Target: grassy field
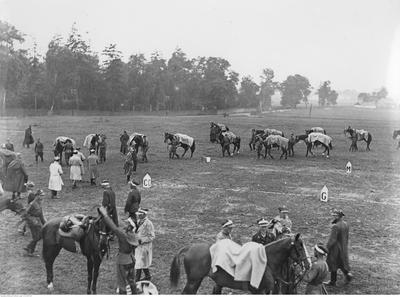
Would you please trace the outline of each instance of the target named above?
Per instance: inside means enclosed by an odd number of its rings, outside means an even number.
[[[48,167],[52,157],[52,143],[57,135],[72,136],[81,146],[86,135],[95,132],[104,132],[108,137],[107,163],[100,166],[101,179],[109,178],[116,193],[120,218],[124,218],[123,209],[128,190],[123,173],[123,158],[119,152],[119,136],[125,129],[129,133],[136,131],[148,135],[151,147],[148,153],[149,163],[139,163],[137,175],[138,180],[148,173],[152,176],[153,187],[149,189],[142,189],[142,205],[151,209],[149,216],[155,226],[156,236],[154,243],[153,281],[162,294],[177,294],[184,287],[183,277],[178,291],[169,289],[169,269],[172,258],[181,247],[196,242],[212,242],[219,231],[221,222],[227,217],[235,221],[234,237],[243,243],[248,241],[256,230],[255,221],[262,216],[271,218],[277,214],[280,205],[289,207],[294,231],[302,234],[310,251],[316,242],[326,243],[329,235],[331,218],[328,211],[333,207],[343,209],[350,227],[350,262],[355,278],[351,284],[345,285],[339,275],[338,288],[328,290],[330,294],[400,294],[400,230],[400,198],[397,187],[400,177],[400,153],[392,136],[393,129],[400,129],[400,112],[391,110],[363,110],[352,108],[333,108],[329,109],[314,109],[311,119],[304,110],[271,113],[260,117],[187,116],[169,117],[138,116],[132,117],[46,117],[0,118],[0,143],[10,137],[22,155],[32,182],[46,190],[49,176]],[[19,218],[7,210],[0,215],[0,294],[47,294],[44,262],[39,258],[24,257],[23,247],[30,241],[30,235],[22,236],[17,233],[16,226]],[[315,158],[305,158],[305,145],[299,142],[295,147],[295,157],[280,161],[278,152],[273,152],[275,159],[257,159],[254,152],[249,152],[248,142],[251,128],[274,128],[289,133],[303,134],[305,129],[314,126],[323,126],[334,141],[330,159],[324,158],[318,150]],[[95,208],[102,200],[102,189],[85,183],[72,191],[68,168],[64,167],[64,187],[59,200],[51,200],[46,195],[43,204],[46,219],[74,213],[96,214]],[[82,294],[86,292],[86,258],[63,250],[55,263],[55,294]],[[240,155],[222,158],[220,146],[209,143],[209,121],[223,122],[243,139]],[[177,131],[195,137],[197,146],[193,159],[170,160],[163,139],[163,131]],[[97,290],[99,294],[113,294],[115,286],[115,259],[117,244],[112,243],[112,258],[102,262]],[[369,130],[373,136],[370,153],[365,151],[365,144],[359,143],[360,152],[348,153],[350,141],[344,137],[343,130],[348,125]],[[22,149],[23,130],[31,123],[35,138],[40,137],[45,146],[45,162],[35,165],[33,149]],[[319,192],[325,184],[329,190],[329,203],[319,202]],[[211,294],[212,282],[205,279],[198,293]],[[345,167],[349,160],[353,165],[352,175],[346,175]],[[211,163],[201,163],[201,156],[211,156]],[[225,289],[224,293],[244,293]],[[300,293],[304,293],[304,285],[300,285]],[[42,248],[39,242],[38,251]]]

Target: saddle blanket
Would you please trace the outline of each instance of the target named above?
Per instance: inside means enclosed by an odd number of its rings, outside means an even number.
[[[364,130],[363,129],[359,130],[356,129],[357,140],[363,140],[367,141],[368,139],[368,131]]]
[[[62,218],[58,232],[62,237],[66,237],[74,239],[75,241],[79,241],[82,237],[84,235],[84,231],[80,226],[80,225],[83,221],[85,217],[84,215],[79,214],[75,214],[73,215],[69,215]]]
[[[310,130],[311,132],[324,133],[324,129],[320,127],[312,127]]]
[[[307,141],[313,143],[316,141],[318,141],[328,146],[329,144],[330,142],[331,144],[332,139],[330,136],[320,133],[313,132],[308,135]]]
[[[87,148],[90,148],[91,141],[92,139],[95,135],[96,134],[90,134],[86,136],[84,141],[83,146]]]
[[[222,132],[226,132],[227,130],[227,128],[225,124],[222,124],[218,123],[215,125],[219,126]]]
[[[183,144],[185,144],[189,146],[190,148],[193,144],[194,140],[195,139],[189,136],[184,134],[177,133],[173,135],[177,138],[177,140]]]
[[[144,134],[136,133],[137,132],[133,133],[132,133],[129,138],[128,144],[133,144],[131,143],[136,136],[141,136],[139,137],[143,138]]]
[[[63,136],[60,136],[56,138],[54,144],[53,143],[54,147],[59,139],[61,143],[64,144],[65,144],[66,141],[69,140],[72,142],[73,147],[77,146],[76,145],[75,139],[74,141],[72,138]]]
[[[236,136],[233,132],[229,131],[225,132],[222,133],[222,134],[224,137],[228,137],[230,143],[231,143],[235,140]]]
[[[249,281],[251,286],[255,288],[258,288],[263,277],[267,264],[267,258],[264,246],[254,242],[249,242],[241,246],[229,239],[221,239],[210,247],[210,251],[212,264],[211,268],[214,274],[217,270],[217,265],[231,275],[237,281]]]
[[[270,135],[265,139],[265,143],[268,145],[272,145],[275,144],[280,146],[281,147],[287,148],[289,140],[288,139],[283,137],[279,135]]]
[[[272,129],[268,128],[264,130],[264,133],[268,135],[268,136],[271,135],[281,135],[281,136],[283,135],[282,131],[281,131],[274,129]]]

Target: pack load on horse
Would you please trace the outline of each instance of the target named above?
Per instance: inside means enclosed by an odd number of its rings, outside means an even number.
[[[352,142],[350,146],[349,151],[358,151],[357,142],[360,141],[365,141],[367,145],[366,150],[367,151],[371,150],[370,149],[370,144],[372,140],[372,136],[371,133],[366,130],[362,130],[354,129],[349,126],[344,130],[345,137],[348,133],[350,136],[350,138]]]
[[[269,135],[264,139],[263,140],[261,136],[257,136],[256,142],[257,146],[257,155],[259,159],[261,155],[262,148],[265,147],[265,151],[264,158],[266,158],[267,154],[272,160],[273,158],[270,152],[273,146],[275,146],[281,149],[282,153],[280,157],[281,160],[284,154],[285,155],[285,159],[287,159],[288,150],[289,146],[289,140],[286,138],[279,135]]]
[[[256,243],[244,244],[243,254],[235,244],[228,245],[229,239],[224,239],[219,241],[214,245],[204,243],[191,245],[183,248],[177,253],[172,262],[170,272],[170,281],[172,287],[176,287],[179,280],[182,257],[187,278],[187,282],[182,294],[195,294],[200,286],[203,279],[208,275],[215,283],[213,294],[221,294],[223,287],[227,287],[240,290],[266,294],[270,293],[274,287],[275,280],[280,274],[280,268],[289,258],[300,265],[303,268],[308,269],[310,266],[305,246],[299,234],[294,236],[275,241],[265,246]],[[221,250],[218,254],[212,252],[216,250]],[[225,248],[218,248],[220,243]],[[230,258],[233,254],[236,258]],[[218,258],[212,257],[213,254]]]
[[[211,133],[213,130],[214,129],[220,130],[221,132],[225,132],[229,131],[229,129],[227,125],[218,123],[210,122],[210,142],[215,143],[213,142],[217,142],[217,144],[219,140],[215,134]]]
[[[99,134],[95,133],[97,134],[90,134],[86,136],[84,142],[83,141],[83,146],[87,148],[88,150],[93,149],[95,149],[98,156],[99,152],[99,148],[102,142],[106,139],[106,135],[104,134]]]
[[[47,221],[42,229],[43,243],[43,249],[42,251],[46,269],[48,289],[54,290],[53,279],[53,264],[56,258],[59,254],[62,248],[72,252],[76,252],[75,241],[79,243],[81,253],[87,257],[87,269],[88,277],[87,294],[96,294],[97,279],[99,272],[99,268],[103,258],[109,251],[108,235],[105,231],[105,225],[101,216],[97,217],[78,215],[73,215],[62,218],[58,218]]]
[[[189,149],[189,147],[191,151],[191,155],[190,157],[191,159],[195,150],[195,139],[187,135],[179,133],[173,133],[165,132],[164,135],[164,143],[168,143],[170,146],[172,143],[173,147],[175,144],[175,150],[177,147],[181,147],[184,149],[184,153],[181,156],[182,159],[186,153]],[[169,150],[170,151],[171,147]]]
[[[138,154],[139,150],[139,146],[141,148],[142,156],[142,160],[143,162],[147,162],[148,161],[147,156],[147,152],[149,148],[149,143],[147,139],[146,135],[134,132],[129,136],[128,145],[129,146],[133,146]]]
[[[398,141],[397,149],[399,149],[400,147],[400,130],[394,130],[393,135],[393,139],[397,139]]]
[[[306,157],[307,157],[309,152],[313,157],[315,155],[314,154],[311,150],[313,146],[321,145],[323,146],[325,150],[322,154],[323,156],[326,152],[327,154],[327,158],[329,158],[329,155],[330,149],[333,149],[332,144],[332,139],[330,136],[320,133],[313,132],[308,135],[308,136],[306,140],[305,140],[307,147]]]
[[[281,131],[276,129],[266,128],[265,130],[264,128],[264,133],[266,137],[267,137],[271,135],[278,135],[284,137],[284,133]]]
[[[53,146],[55,147],[54,151],[54,155],[60,157],[60,164],[62,164],[62,152],[66,152],[65,153],[66,164],[68,165],[69,158],[72,156],[73,149],[76,148],[76,144],[75,140],[69,137],[61,136],[60,136],[55,139]]]
[[[326,130],[320,127],[313,127],[309,129],[304,130],[306,131],[305,132],[307,135],[314,132],[315,133],[319,133],[326,134]]]
[[[265,134],[265,133],[264,129],[254,129],[254,127],[251,131],[251,135],[249,143],[250,151],[255,150],[256,140],[256,136],[261,136]]]
[[[211,126],[210,131],[210,140],[214,139],[218,140],[217,143],[221,144],[222,152],[222,156],[224,157],[226,151],[228,154],[228,156],[232,156],[235,151],[238,155],[239,154],[240,148],[240,144],[241,140],[239,136],[236,136],[233,132],[229,131],[224,132],[221,127],[215,124]],[[233,144],[234,147],[232,155],[230,152],[230,145]],[[216,141],[211,141],[214,142]]]

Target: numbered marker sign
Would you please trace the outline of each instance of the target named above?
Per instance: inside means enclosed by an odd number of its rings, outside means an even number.
[[[350,160],[346,165],[346,173],[349,174],[351,173],[352,169],[352,163],[351,165]]]
[[[328,187],[327,189],[326,184],[322,189],[320,195],[320,201],[324,202],[328,202]]]
[[[148,173],[144,176],[143,181],[143,187],[146,188],[150,188],[151,186],[151,178],[149,174]]]

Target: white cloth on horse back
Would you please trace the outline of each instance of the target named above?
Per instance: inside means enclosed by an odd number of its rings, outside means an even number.
[[[323,133],[323,135],[325,131],[324,130],[322,127],[313,127],[309,130],[312,132]]]
[[[332,141],[332,139],[330,136],[320,133],[319,133],[314,132],[309,134],[307,139],[309,143],[310,142],[313,143],[316,141],[318,141],[328,146]]]
[[[268,129],[264,129],[264,133],[268,135],[266,136],[273,135],[278,135],[282,136],[283,134],[283,132],[275,129],[266,128]]]
[[[229,131],[225,132],[224,132],[221,134],[225,137],[228,137],[229,140],[232,144],[233,140],[237,137],[236,136],[233,132]]]
[[[216,125],[220,128],[222,132],[226,132],[227,130],[226,125],[224,124],[217,123]]]
[[[134,132],[135,133],[132,133],[129,137],[128,144],[131,145],[131,143],[135,137],[135,136],[139,136],[143,139],[144,134],[142,134]]]
[[[233,277],[235,281],[249,281],[251,286],[255,288],[259,287],[265,271],[267,263],[267,258],[264,245],[253,242],[249,242],[241,246],[229,239],[223,239],[218,241],[210,247],[210,251],[212,264],[212,270],[214,274],[217,270],[217,265]]]
[[[75,140],[69,137],[61,136],[60,136],[56,138],[54,144],[53,143],[54,147],[59,139],[63,145],[64,144],[65,144],[66,141],[69,140],[72,142],[73,147],[76,147],[76,143]]]
[[[86,136],[84,141],[83,146],[87,148],[90,148],[91,143],[92,139],[95,135],[96,134],[90,134]]]
[[[287,148],[288,146],[289,140],[286,138],[279,135],[269,135],[265,140],[264,142],[268,145],[272,145],[275,144],[279,145],[279,147]]]
[[[194,140],[195,139],[189,136],[184,134],[177,133],[173,135],[175,136],[173,137],[176,137],[178,141],[189,146],[190,148],[193,144]]]
[[[361,130],[356,129],[357,140],[366,140],[366,141],[368,140],[368,136],[369,132],[365,130],[361,129]]]

